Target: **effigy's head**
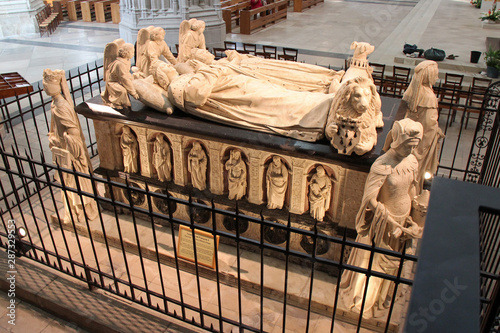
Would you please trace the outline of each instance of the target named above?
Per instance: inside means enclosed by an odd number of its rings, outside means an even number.
[[[207,50],[198,48],[193,48],[191,51],[192,58],[201,62],[208,65],[212,64],[215,59],[215,56]]]
[[[273,155],[273,162],[275,166],[280,166],[281,164],[281,158],[279,156],[275,155],[274,157]]]
[[[179,76],[179,75],[174,66],[169,63],[160,60],[156,60],[151,64],[150,71],[155,81],[159,86],[165,90],[167,90],[170,84],[175,78]]]
[[[408,118],[406,118],[399,121],[395,121],[393,127],[391,131],[393,141],[390,145],[391,149],[395,149],[397,153],[403,156],[407,156],[418,146],[422,139],[423,135],[423,127],[421,123],[412,120]]]
[[[154,27],[150,33],[150,40],[155,41],[159,41],[164,40],[165,36],[165,31],[163,28],[159,27]]]

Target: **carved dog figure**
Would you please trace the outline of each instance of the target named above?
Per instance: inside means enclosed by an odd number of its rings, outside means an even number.
[[[349,67],[343,77],[341,83],[347,82],[347,81],[357,77],[364,77],[373,80],[371,74],[373,70],[368,64],[367,57],[370,54],[374,51],[374,47],[368,43],[362,42],[358,42],[354,41],[351,45],[350,49],[354,49],[354,54],[350,61]]]
[[[381,104],[380,97],[373,82],[370,79],[362,77],[357,77],[346,82],[339,90],[334,98],[325,130],[326,137],[330,140],[331,143],[340,153],[349,155],[353,152],[359,155],[364,154],[372,149],[377,142],[376,121],[380,112]]]

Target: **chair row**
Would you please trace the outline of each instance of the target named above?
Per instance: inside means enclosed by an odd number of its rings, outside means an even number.
[[[58,13],[53,13],[50,5],[46,5],[36,14],[36,18],[39,30],[41,37],[45,32],[49,35],[56,30],[57,26],[59,25],[60,21]]]
[[[224,51],[229,50],[235,50],[243,54],[248,54],[264,58],[271,59],[276,59],[293,61],[297,61],[298,54],[298,50],[293,48],[283,48],[283,53],[278,55],[278,48],[274,46],[262,45],[262,51],[257,50],[257,44],[247,43],[243,43],[243,49],[237,49],[237,43],[233,42],[225,41],[224,44],[224,48],[214,48],[213,52],[216,58],[221,58],[226,56]]]
[[[472,81],[468,87],[463,85],[464,75],[458,74],[446,73],[444,81],[441,81],[434,86],[434,90],[438,99],[440,112],[443,109],[450,110],[450,123],[454,122],[456,117],[457,111],[463,111],[462,117],[462,121],[465,120],[465,129],[467,127],[471,113],[479,113],[488,86],[492,83],[492,79],[478,78],[474,77]],[[385,75],[386,64],[369,63],[373,70],[372,75],[375,84],[378,88],[380,93],[385,95],[402,96],[408,87],[411,80],[411,69],[406,67],[397,66],[393,66],[392,75]],[[349,60],[345,60],[345,69],[349,68]]]

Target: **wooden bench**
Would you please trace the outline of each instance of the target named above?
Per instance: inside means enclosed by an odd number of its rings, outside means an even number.
[[[311,7],[321,2],[324,2],[324,0],[294,0],[294,12],[302,12],[303,9]]]
[[[68,15],[67,10],[67,0],[53,0],[52,4],[52,8],[53,12],[58,13],[59,17],[59,21],[63,21],[65,17],[69,16]]]
[[[89,1],[81,1],[80,3],[82,15],[82,20],[85,22],[92,22],[95,17],[94,4],[97,1],[91,0],[87,0]]]
[[[112,19],[111,10],[111,4],[118,1],[119,0],[105,0],[103,1],[99,1],[94,3],[95,14],[96,22],[104,23]]]
[[[119,24],[121,20],[120,15],[120,4],[118,3],[112,3],[111,6],[111,11],[112,23],[117,24]]]
[[[250,34],[254,30],[261,27],[265,27],[266,24],[273,23],[282,18],[287,18],[287,12],[288,0],[280,0],[252,10],[242,10],[240,13],[241,22],[240,27],[240,33],[245,34]],[[258,14],[260,17],[257,18]]]
[[[250,7],[250,2],[249,0],[245,0],[239,2],[232,5],[230,5],[222,9],[222,13],[223,19],[226,25],[226,33],[231,33],[232,31],[232,21],[236,19],[236,25],[239,25],[240,13],[242,10],[249,9]]]
[[[81,18],[81,12],[80,1],[78,0],[69,0],[68,2],[67,0],[66,6],[68,14],[68,19],[71,21],[77,21],[80,16]]]

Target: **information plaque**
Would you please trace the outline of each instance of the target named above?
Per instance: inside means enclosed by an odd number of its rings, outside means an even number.
[[[215,258],[214,236],[207,232],[195,229],[194,231],[196,242],[196,257],[198,264],[215,269]],[[191,228],[181,225],[179,228],[178,247],[177,251],[178,257],[190,261],[195,262],[193,235]],[[218,235],[216,240],[218,249],[219,237]]]

